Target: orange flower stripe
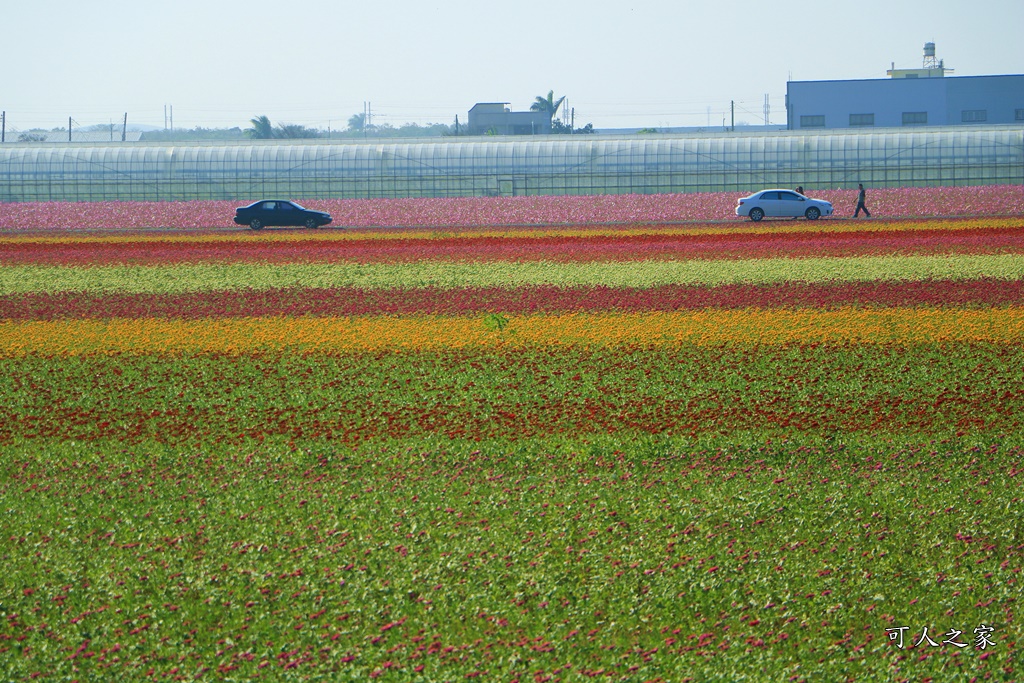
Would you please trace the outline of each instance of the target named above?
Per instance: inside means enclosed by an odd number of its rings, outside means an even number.
[[[629,226],[538,227],[452,228],[423,229],[419,228],[363,228],[309,232],[267,232],[256,235],[246,230],[202,231],[173,231],[157,234],[134,232],[127,234],[109,234],[97,233],[49,235],[42,234],[0,235],[0,244],[127,244],[134,243],[211,244],[249,239],[263,243],[354,241],[384,241],[484,237],[488,238],[597,237],[720,235],[750,234],[754,235],[802,233],[892,232],[933,230],[952,231],[1022,227],[1021,217],[974,218],[963,219],[929,219],[875,220],[870,223],[850,221],[821,221],[813,224],[795,223],[791,225],[732,223],[713,223],[688,225],[640,224]]]
[[[137,319],[0,322],[0,355],[9,357],[35,353],[50,355],[171,353],[192,352],[237,353],[283,349],[329,352],[394,349],[431,349],[502,345],[654,345],[688,343],[694,345],[820,343],[928,343],[954,341],[1024,342],[1024,308],[1017,307],[976,310],[955,310],[928,308],[870,310],[848,307],[835,310],[714,310],[670,312],[464,317],[422,316],[403,318],[378,316],[347,318],[277,317],[189,320]]]

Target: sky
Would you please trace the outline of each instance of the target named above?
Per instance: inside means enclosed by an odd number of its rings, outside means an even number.
[[[924,43],[935,42],[937,55],[956,76],[1024,74],[1024,44],[1018,40],[1024,16],[1023,0],[963,0],[772,3],[759,0],[630,0],[481,2],[477,0],[288,0],[177,0],[173,2],[32,0],[5,6],[0,51],[0,105],[8,131],[64,127],[71,116],[74,127],[109,123],[152,126],[182,128],[246,128],[254,116],[267,115],[274,124],[290,123],[331,130],[344,129],[350,117],[369,108],[372,124],[466,123],[467,111],[477,102],[507,102],[513,111],[527,110],[537,95],[563,96],[576,127],[591,123],[598,129],[724,125],[734,101],[737,124],[763,125],[766,95],[770,124],[784,124],[786,81],[885,78],[887,68],[921,68]]]

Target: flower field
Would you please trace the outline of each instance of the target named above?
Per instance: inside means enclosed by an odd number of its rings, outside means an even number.
[[[234,205],[0,205],[0,677],[4,680],[379,680],[394,681],[1019,680],[1022,627],[1016,619],[1024,562],[1024,208],[1019,187],[878,190],[870,203],[876,220],[726,222],[736,197],[682,196],[308,202],[333,213],[346,230],[226,230]]]
[[[496,198],[478,198],[309,200],[302,203],[306,208],[331,212],[336,227],[453,227],[622,224],[667,224],[694,221],[735,220],[736,193],[721,192],[678,194],[580,196],[527,196]],[[158,228],[188,229],[237,228],[232,221],[235,208],[249,201],[207,201],[159,202],[12,203],[0,204],[0,231],[85,230],[95,229],[134,230]],[[989,186],[881,188],[869,190],[868,206],[875,215],[892,217],[981,216],[1024,215],[1024,189],[1018,185]],[[853,186],[844,189],[816,191],[811,188],[807,194],[834,203],[837,216],[852,216],[858,191]]]

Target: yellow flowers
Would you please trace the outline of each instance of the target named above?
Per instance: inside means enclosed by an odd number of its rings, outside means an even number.
[[[961,310],[926,308],[864,309],[847,307],[835,310],[707,310],[701,311],[507,316],[504,326],[488,325],[483,317],[424,316],[403,318],[378,316],[347,318],[275,317],[189,320],[142,319],[0,322],[0,356],[16,356],[32,353],[51,355],[212,352],[233,353],[287,349],[331,352],[391,349],[432,349],[500,345],[579,345],[583,346],[689,344],[697,345],[819,343],[896,343],[905,344],[956,341],[1024,342],[1024,308]]]
[[[768,284],[791,281],[811,282],[876,281],[988,278],[1015,280],[1024,277],[1024,254],[959,254],[955,255],[873,256],[836,258],[648,261],[557,263],[544,261],[483,263],[430,261],[401,264],[309,263],[297,264],[184,264],[173,266],[98,266],[94,267],[12,266],[0,269],[0,295],[36,292],[86,291],[96,293],[171,293],[243,289],[262,290],[300,286],[310,288],[353,287],[379,288],[561,286],[601,286],[647,288],[673,284]]]

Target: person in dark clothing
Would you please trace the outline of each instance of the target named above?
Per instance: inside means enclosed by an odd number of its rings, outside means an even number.
[[[804,191],[802,187],[803,186],[798,186],[795,191],[799,194],[802,195],[804,195]]]
[[[866,217],[870,218],[871,215],[866,206],[866,192],[862,183],[858,185],[859,190],[857,203],[854,218],[858,217],[861,210],[865,213]]]

